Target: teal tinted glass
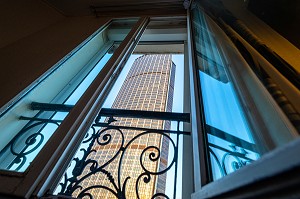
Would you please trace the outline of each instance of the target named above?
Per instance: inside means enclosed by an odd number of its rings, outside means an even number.
[[[205,128],[210,159],[209,163],[211,170],[213,180],[218,179],[250,163],[258,158],[260,153],[253,136],[253,133],[248,123],[236,91],[228,71],[228,67],[221,49],[217,42],[215,35],[211,32],[205,16],[199,9],[195,8],[192,13],[193,32],[195,47],[195,54],[202,100],[203,104],[205,121]]]
[[[133,19],[131,20],[119,20],[113,21],[105,28],[97,31],[82,44],[74,50],[61,61],[50,71],[40,81],[12,106],[0,115],[0,126],[2,130],[0,133],[0,169],[22,172],[25,171],[36,156],[53,134],[58,127],[65,118],[72,107],[73,107],[96,77],[110,58],[118,46],[116,43],[122,42],[129,32],[137,20]]]

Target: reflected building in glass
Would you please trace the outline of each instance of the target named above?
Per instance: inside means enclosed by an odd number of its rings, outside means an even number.
[[[111,108],[117,109],[138,110],[152,111],[171,112],[172,108],[174,87],[175,71],[176,66],[172,61],[172,54],[156,54],[154,55],[144,55],[136,59],[133,64]],[[132,142],[124,155],[120,173],[122,185],[127,177],[126,193],[126,198],[137,198],[136,193],[136,187],[137,185],[140,198],[150,198],[156,193],[164,193],[166,185],[166,174],[157,176],[152,175],[149,182],[145,183],[144,180],[145,176],[139,177],[143,172],[141,165],[150,171],[155,172],[163,170],[167,167],[169,143],[168,139],[158,134],[147,134],[140,137]],[[93,147],[97,152],[91,154],[89,158],[98,161],[100,166],[111,160],[120,149],[122,139],[120,133],[112,130],[108,133],[112,135],[112,140],[110,144],[103,146],[97,144]],[[85,188],[97,185],[103,185],[114,189],[111,180],[117,181],[119,160],[114,161],[104,168],[106,171],[111,173],[114,179],[110,179],[109,175],[99,174],[94,175],[84,180],[81,186]],[[170,121],[165,121],[148,119],[114,118],[118,120],[112,123],[113,125],[120,126],[126,126],[159,129],[170,129]],[[90,192],[94,198],[117,198],[106,189],[99,188]],[[151,161],[149,158],[150,153],[158,153],[153,147],[149,149],[142,155],[143,150],[149,146],[154,146],[160,149],[161,152],[159,161]],[[126,144],[142,131],[127,130],[123,130]],[[89,167],[87,167],[83,175],[90,172]],[[74,196],[79,194],[75,191]]]

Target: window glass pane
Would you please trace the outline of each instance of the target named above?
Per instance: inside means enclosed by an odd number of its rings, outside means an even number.
[[[201,96],[203,103],[205,119],[205,125],[209,150],[211,170],[214,180],[226,175],[244,166],[257,159],[260,155],[257,144],[253,136],[253,133],[248,123],[230,76],[220,48],[217,44],[214,34],[210,30],[205,17],[199,10],[194,9],[192,13],[196,61],[198,69],[199,81],[201,88]]]
[[[50,71],[24,96],[0,116],[0,128],[2,129],[0,133],[0,169],[22,172],[26,169],[36,156],[64,119],[72,107],[80,98],[110,58],[120,42],[125,38],[137,20],[134,19],[130,20],[116,20],[110,23],[107,27],[96,32],[89,38],[61,61]],[[51,106],[51,104],[57,104],[57,106]]]

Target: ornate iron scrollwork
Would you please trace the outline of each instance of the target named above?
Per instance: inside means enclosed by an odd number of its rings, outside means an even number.
[[[22,171],[26,169],[26,165],[29,165],[43,145],[56,129],[60,124],[63,120],[57,120],[53,119],[53,118],[57,112],[67,112],[71,110],[73,106],[71,105],[42,103],[32,102],[29,106],[31,110],[37,110],[37,111],[34,117],[19,116],[19,121],[28,121],[21,129],[12,139],[0,152],[0,158],[1,156],[0,165],[1,169],[18,171]],[[47,128],[53,125],[52,127],[47,129]]]
[[[1,151],[0,156],[4,155],[6,153],[10,153],[10,161],[5,168],[5,169],[10,170],[12,169],[16,171],[20,171],[25,164],[25,163],[29,161],[27,160],[29,156],[33,153],[43,144],[45,137],[46,136],[42,133],[42,129],[48,124],[52,124],[56,126],[55,128],[59,126],[59,123],[60,122],[48,119],[46,120],[36,121],[32,120],[23,128],[20,131],[8,144],[5,148]],[[26,120],[24,116],[19,119]]]
[[[141,133],[137,135],[126,144],[124,140],[124,134],[121,129],[117,127],[110,126],[93,133],[92,137],[84,141],[84,143],[90,142],[88,149],[79,149],[85,153],[82,159],[75,158],[73,159],[76,163],[74,168],[72,172],[72,176],[68,178],[67,174],[65,173],[64,182],[60,183],[62,189],[61,190],[60,194],[65,195],[72,195],[77,189],[81,189],[81,190],[77,197],[81,197],[86,196],[93,198],[91,194],[87,192],[92,189],[100,188],[105,189],[114,195],[118,198],[126,198],[126,185],[128,181],[132,177],[128,176],[122,184],[121,180],[121,176],[122,160],[126,151],[134,141],[140,138],[144,135],[149,134],[159,134],[168,138],[177,154],[178,149],[171,137],[166,134],[160,132],[156,132],[146,131]],[[97,160],[88,159],[88,155],[96,151],[93,148],[95,142],[100,145],[104,146],[110,144],[113,138],[112,134],[105,134],[110,130],[116,130],[122,136],[121,144],[119,149],[112,158],[102,165],[98,164]],[[144,149],[140,155],[140,165],[144,171],[139,176],[136,181],[136,194],[139,199],[139,189],[138,185],[140,180],[143,180],[144,183],[149,183],[152,175],[160,175],[167,172],[174,164],[177,160],[177,157],[174,155],[171,162],[167,168],[161,171],[157,172],[149,171],[144,164],[143,161],[146,152],[151,149],[155,149],[156,153],[151,151],[148,157],[149,161],[158,161],[160,157],[160,149],[155,146],[149,146]],[[113,186],[114,190],[104,185],[96,185],[82,189],[84,188],[79,184],[90,176],[100,172],[107,176],[108,179]],[[116,183],[116,181],[111,173],[104,168],[119,157],[120,158],[118,167],[118,179]],[[90,172],[82,176],[82,171],[87,168],[91,171]],[[167,198],[164,194],[161,193],[154,196],[164,196]],[[91,128],[95,131],[94,127]],[[99,139],[102,137],[102,140]]]
[[[103,189],[120,199],[125,199],[129,182],[135,184],[135,190],[136,198],[141,198],[140,184],[145,183],[146,184],[159,175],[163,175],[173,167],[177,167],[178,147],[178,136],[181,134],[185,134],[188,132],[179,131],[179,124],[176,131],[149,129],[145,129],[132,127],[118,126],[111,125],[113,122],[118,121],[111,116],[105,121],[108,123],[100,123],[97,118],[95,123],[91,128],[92,130],[90,134],[84,139],[83,144],[88,143],[88,147],[79,149],[83,152],[83,156],[79,160],[78,156],[72,160],[75,164],[71,174],[68,172],[65,173],[63,179],[60,183],[60,190],[59,195],[73,196],[80,198],[82,197],[93,198],[92,190]],[[146,146],[138,152],[139,156],[139,166],[141,169],[141,173],[133,178],[133,176],[124,176],[122,169],[124,157],[125,157],[130,149],[138,140],[142,140],[146,136],[151,136],[153,135],[158,135],[163,137],[168,140],[172,147],[174,152],[173,156],[167,165],[166,168],[158,170],[152,170],[147,167],[148,162],[152,162],[158,163],[161,157],[162,150],[160,147],[153,145]],[[91,159],[89,155],[95,153],[99,145],[103,147],[112,144],[114,139],[119,139],[119,144],[113,155],[106,162],[101,165],[97,159]],[[99,184],[95,180],[94,184],[86,187],[82,185],[84,181],[95,175],[101,175],[106,177],[110,184]],[[170,198],[164,193],[153,193],[152,198]],[[126,140],[125,137],[124,129],[130,134],[138,130],[130,140]],[[117,174],[115,175],[107,168],[112,164],[117,168]],[[168,133],[176,133],[177,139],[175,143]],[[98,130],[96,130],[97,127],[102,127]]]
[[[209,151],[212,159],[214,159],[219,170],[222,176],[226,176],[227,175],[233,171],[237,170],[254,161],[254,160],[248,157],[247,158],[248,153],[244,148],[240,147],[239,147],[234,144],[229,145],[230,150],[220,146],[210,143],[209,144]],[[219,151],[216,153],[213,149],[215,149]],[[217,153],[220,154],[218,157]]]

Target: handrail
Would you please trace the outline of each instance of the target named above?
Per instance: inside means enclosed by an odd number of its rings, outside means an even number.
[[[147,119],[151,119],[166,120],[175,121],[190,122],[190,114],[188,113],[184,113],[164,112],[150,111],[132,110],[118,109],[102,108],[99,113],[98,117],[96,118],[96,122],[99,121],[100,117],[102,116],[111,117],[109,116],[121,117],[140,118]]]

